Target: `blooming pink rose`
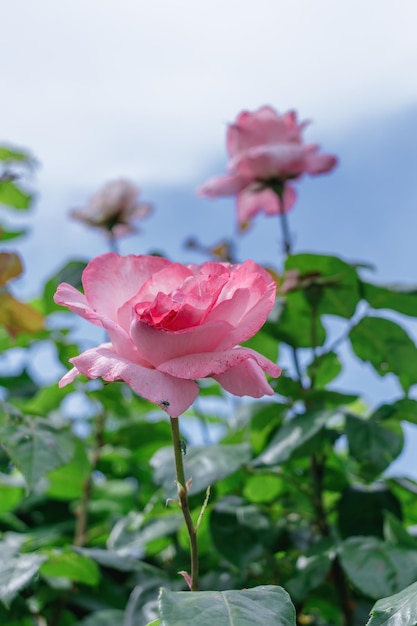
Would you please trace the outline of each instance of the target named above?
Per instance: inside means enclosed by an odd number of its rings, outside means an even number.
[[[98,192],[92,197],[88,205],[83,209],[75,209],[70,212],[71,217],[77,219],[90,226],[97,227],[103,229],[114,236],[118,237],[136,231],[131,222],[136,219],[141,219],[147,216],[152,210],[150,205],[138,202],[139,188],[131,182],[123,179],[119,179],[108,183]]]
[[[226,140],[229,157],[228,174],[210,179],[198,190],[201,195],[212,197],[231,195],[237,195],[237,209],[239,226],[248,222],[258,213],[262,211],[269,215],[290,211],[296,199],[296,192],[288,180],[295,179],[306,173],[313,175],[329,172],[336,164],[337,159],[332,155],[318,153],[319,147],[315,144],[303,144],[302,135],[306,122],[298,123],[295,111],[291,111],[281,116],[272,107],[264,106],[253,112],[243,112],[238,115],[236,122],[228,127]],[[274,188],[282,191],[282,207],[276,192]]]
[[[108,381],[123,380],[140,395],[159,405],[172,417],[177,417],[189,407],[198,395],[199,388],[194,380],[206,377],[213,377],[228,391],[236,395],[259,397],[273,392],[264,375],[265,371],[276,378],[282,372],[278,366],[255,351],[238,345],[254,335],[265,322],[275,300],[275,283],[267,271],[251,261],[238,265],[211,262],[186,266],[159,257],[130,255],[125,257],[109,253],[93,259],[83,273],[84,295],[68,284],[62,282],[55,295],[55,301],[95,324],[106,328],[110,341],[70,359],[74,366],[60,381],[60,387],[70,383],[79,374]]]

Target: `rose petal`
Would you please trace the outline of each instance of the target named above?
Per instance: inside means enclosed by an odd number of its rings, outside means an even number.
[[[233,326],[226,321],[222,320],[197,326],[184,331],[170,332],[154,328],[142,322],[137,318],[133,318],[131,326],[131,336],[142,355],[155,367],[159,367],[160,364],[182,356],[202,352],[210,353],[215,350],[218,344],[233,330]]]
[[[267,381],[263,370],[254,359],[249,358],[223,374],[212,376],[226,391],[238,396],[250,396],[256,398],[262,397],[264,395],[273,395],[274,391]]]
[[[245,188],[253,179],[235,175],[225,175],[223,176],[213,177],[204,183],[198,190],[199,195],[212,198],[222,196],[235,195]]]
[[[279,376],[281,372],[280,368],[270,360],[255,351],[248,348],[238,347],[234,349],[219,352],[205,353],[200,353],[184,356],[167,361],[157,367],[161,371],[182,378],[192,380],[222,374],[232,368],[249,359],[254,359],[263,370],[274,376]]]
[[[319,174],[326,173],[333,169],[337,164],[337,158],[334,156],[329,154],[313,153],[307,159],[306,166],[306,170],[309,174],[314,175]]]
[[[82,279],[85,295],[89,305],[103,316],[118,322],[117,311],[124,303],[132,298],[151,275],[170,265],[170,261],[164,258],[144,255],[138,256],[130,255],[123,257],[113,253],[107,253],[93,259],[84,271]]]
[[[90,378],[101,378],[106,381],[115,381],[122,380],[141,396],[159,405],[172,417],[177,417],[190,407],[197,396],[199,391],[197,384],[193,381],[174,378],[168,374],[133,363],[117,355],[112,348],[111,344],[103,344],[95,348],[88,350],[70,360],[75,367],[61,379],[61,387],[72,381],[79,372]]]

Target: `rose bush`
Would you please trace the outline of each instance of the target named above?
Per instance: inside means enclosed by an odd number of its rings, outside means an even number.
[[[93,323],[106,329],[110,342],[88,350],[70,360],[74,366],[60,381],[60,387],[70,383],[79,373],[91,378],[100,377],[107,381],[123,380],[140,395],[159,405],[172,417],[177,417],[189,407],[197,396],[199,390],[195,380],[206,377],[213,378],[234,395],[260,397],[273,392],[264,375],[264,371],[277,378],[281,371],[278,366],[255,351],[238,345],[254,335],[264,323],[274,303],[276,287],[272,277],[262,268],[250,260],[238,265],[208,262],[198,266],[193,265],[185,266],[160,257],[130,255],[124,258],[112,252],[93,259],[84,270],[83,277],[84,295],[67,283],[60,284],[55,295],[55,302],[68,308]]]
[[[150,204],[138,203],[138,198],[140,191],[138,187],[133,183],[124,179],[118,179],[108,183],[91,198],[87,206],[82,209],[75,209],[70,212],[70,216],[90,226],[97,227],[117,237],[136,231],[132,224],[132,220],[145,218],[152,210]]]
[[[307,122],[298,123],[296,114],[293,110],[283,115],[278,114],[272,107],[264,106],[253,112],[241,112],[234,123],[228,126],[226,141],[227,149],[230,160],[228,166],[229,174],[210,179],[198,190],[202,196],[215,197],[229,195],[237,195],[237,211],[238,223],[242,225],[248,222],[258,213],[262,211],[269,215],[290,210],[296,199],[296,193],[289,180],[298,178],[305,173],[313,175],[329,172],[336,164],[337,160],[333,155],[318,153],[319,146],[315,144],[303,144],[302,132]],[[282,207],[276,191],[278,188],[282,197]]]

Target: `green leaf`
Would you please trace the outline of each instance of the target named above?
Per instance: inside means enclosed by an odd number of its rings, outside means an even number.
[[[6,205],[6,206],[20,210],[27,210],[30,206],[33,196],[25,192],[11,180],[0,181],[0,204]]]
[[[286,270],[296,269],[301,273],[300,282],[305,284],[304,291],[307,298],[311,299],[311,290],[317,295],[317,311],[319,315],[327,314],[340,316],[347,319],[351,318],[360,299],[358,276],[354,268],[349,264],[334,256],[306,254],[289,255],[285,265]]]
[[[411,536],[398,518],[388,511],[384,511],[384,523],[383,527],[384,537],[386,541],[393,545],[397,545],[405,547],[417,549],[417,539]]]
[[[308,596],[309,592],[322,584],[328,573],[334,557],[334,552],[329,550],[326,542],[320,542],[314,549],[314,553],[300,556],[297,560],[296,566],[297,574],[286,583],[286,587],[292,598],[297,602],[299,602]]]
[[[405,285],[377,285],[365,282],[361,282],[363,297],[374,309],[388,309],[396,311],[402,314],[417,317],[417,287],[412,287]]]
[[[159,603],[161,622],[161,626],[219,626],[264,626],[270,624],[276,626],[295,626],[296,620],[294,607],[287,592],[280,587],[268,586],[261,586],[241,591],[233,590],[229,591],[184,592],[173,593],[162,588]]]
[[[92,614],[76,624],[74,626],[117,626],[123,624],[124,616],[124,611],[117,609],[107,609],[103,610],[97,611]]]
[[[16,538],[12,536],[8,536],[5,541],[0,542],[0,558],[2,565],[0,572],[0,601],[7,606],[10,604],[20,590],[24,588],[32,581],[46,557],[36,554],[19,554],[20,544],[23,543],[23,536]]]
[[[27,414],[29,413],[33,415],[46,415],[52,411],[58,409],[62,401],[71,391],[71,387],[60,388],[56,383],[52,385],[43,387],[37,391],[36,395],[32,395],[28,401],[20,405],[23,411]]]
[[[85,445],[82,441],[74,438],[74,444],[75,448],[74,455],[70,462],[48,473],[48,485],[47,492],[49,497],[58,500],[72,500],[81,498],[86,481],[91,471],[91,467],[87,455]]]
[[[69,462],[72,458],[75,450],[74,437],[68,429],[62,430],[50,421],[39,418],[29,418],[23,417],[20,422],[16,423],[13,418],[9,419],[3,414],[3,421],[0,414],[0,439],[12,461],[23,474],[29,489],[33,489],[39,479],[50,471]]]
[[[23,479],[19,476],[11,476],[4,474],[0,474],[0,514],[15,510],[25,496],[25,487]]]
[[[405,589],[400,592],[389,597],[384,598],[377,601],[372,610],[370,616],[367,626],[416,626],[417,622],[417,583],[413,583]]]
[[[343,542],[340,551],[341,564],[346,574],[358,590],[372,599],[376,599],[396,593],[417,579],[417,551],[390,545],[375,537],[351,537]]]
[[[399,501],[393,493],[382,483],[374,483],[373,485],[365,486],[359,484],[351,485],[344,490],[337,504],[338,516],[338,526],[342,537],[347,537],[353,535],[378,535],[382,537],[384,512],[388,511],[392,513],[397,517],[401,517],[401,506]]]
[[[307,372],[310,379],[314,380],[314,386],[317,388],[324,388],[329,383],[333,381],[342,371],[342,364],[341,364],[337,354],[333,352],[328,352],[314,359],[307,368]]]
[[[33,164],[34,160],[31,154],[25,150],[15,148],[4,145],[0,145],[0,161],[9,162],[21,162],[31,164]]]
[[[283,463],[289,459],[294,453],[323,429],[329,420],[335,416],[335,411],[310,411],[296,416],[290,419],[280,428],[263,453],[253,461],[253,465],[275,465]]]
[[[401,421],[407,421],[414,424],[417,424],[417,400],[410,398],[403,398],[391,404],[385,404],[380,406],[372,417],[378,417],[381,419],[392,418]]]
[[[63,551],[54,550],[46,553],[47,559],[40,568],[40,573],[46,576],[58,577],[62,577],[91,586],[96,586],[100,578],[100,571],[96,563],[92,559],[65,548]]]
[[[255,505],[247,505],[240,497],[228,496],[216,504],[210,515],[210,526],[213,543],[220,554],[240,569],[245,569],[264,555],[265,550],[264,546],[269,544],[274,534],[270,521]]]
[[[43,295],[44,311],[47,314],[57,311],[64,311],[63,307],[54,303],[53,297],[59,284],[65,282],[71,285],[77,289],[82,289],[82,284],[81,279],[83,270],[86,268],[87,262],[78,260],[74,260],[67,263],[45,283]]]
[[[144,515],[140,513],[130,512],[128,516],[119,520],[111,531],[107,544],[110,550],[114,550],[121,556],[133,556],[139,552],[143,553],[147,544],[156,539],[176,534],[183,522],[183,518],[181,514],[173,515],[166,515],[162,517],[154,519],[144,525]]]
[[[390,372],[395,374],[399,379],[404,391],[408,392],[411,386],[416,383],[417,361],[417,347],[403,328],[390,320],[374,317],[365,317],[351,330],[349,334],[354,352],[361,360],[370,362],[381,377]]]
[[[261,329],[250,339],[242,344],[242,346],[250,348],[258,352],[275,363],[278,358],[278,344],[276,340],[268,333],[264,330]]]
[[[314,346],[312,345],[320,346],[324,344],[326,337],[325,330],[321,322],[320,318],[316,318],[315,329],[315,335],[313,338],[312,329],[312,313],[311,308],[301,291],[293,291],[286,294],[285,303],[283,310],[277,322],[267,322],[264,327],[264,331],[268,333],[276,339],[296,348],[306,348]]]
[[[123,626],[139,626],[157,618],[159,613],[158,608],[158,598],[161,586],[167,582],[161,575],[145,576],[140,575],[135,577],[137,583],[132,591],[125,609],[125,613]]]
[[[8,241],[19,237],[27,234],[29,230],[25,229],[16,231],[5,230],[1,225],[0,227],[0,241]]]
[[[398,422],[391,421],[387,421],[380,423],[370,419],[366,420],[352,415],[347,415],[345,428],[349,446],[349,453],[357,460],[361,467],[361,472],[366,479],[371,480],[380,475],[401,452],[404,444],[404,437],[401,426]]]
[[[232,445],[202,446],[188,447],[184,460],[186,479],[192,478],[192,483],[189,494],[195,494],[206,489],[208,485],[212,485],[221,479],[232,474],[251,459],[251,448],[248,443]],[[156,483],[164,488],[167,497],[176,497],[175,474],[173,451],[170,447],[158,450],[150,462],[154,470],[154,479]]]
[[[282,492],[283,488],[282,479],[276,475],[270,474],[258,474],[260,475],[251,476],[247,479],[244,487],[243,494],[248,501],[255,503],[265,503],[273,501]]]
[[[161,626],[161,623],[159,619],[157,619],[150,622],[145,626]]]

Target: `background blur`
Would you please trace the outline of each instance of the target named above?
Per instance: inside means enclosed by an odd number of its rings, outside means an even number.
[[[26,273],[17,286],[26,296],[35,296],[44,280],[70,258],[89,258],[108,249],[100,234],[68,219],[68,210],[84,206],[91,195],[107,181],[123,175],[141,185],[143,199],[155,204],[155,214],[141,224],[142,234],[121,240],[121,253],[140,253],[157,249],[180,261],[201,261],[202,257],[183,248],[183,241],[191,234],[207,245],[236,235],[234,199],[211,201],[196,197],[195,190],[208,177],[222,172],[226,161],[224,142],[226,125],[241,109],[254,109],[268,102],[281,112],[296,107],[301,119],[312,119],[306,138],[321,144],[324,151],[339,155],[340,165],[332,174],[298,183],[299,200],[289,219],[297,251],[340,254],[347,260],[372,262],[378,270],[371,276],[374,281],[416,281],[417,176],[417,45],[415,31],[417,4],[412,0],[349,0],[300,0],[290,3],[279,0],[143,1],[73,0],[69,2],[15,0],[3,9],[0,63],[2,94],[0,105],[2,127],[0,140],[30,149],[41,163],[32,183],[39,194],[35,211],[18,221],[31,224],[31,235],[18,244],[26,264]],[[276,220],[260,216],[238,242],[238,255],[280,267],[282,260],[280,234]],[[389,376],[377,379],[366,365],[358,366],[341,381],[347,390],[363,389],[370,404],[400,396],[400,390]],[[408,426],[409,439],[401,462],[410,474],[417,474],[411,451],[417,440]],[[416,337],[417,328],[407,325]]]

